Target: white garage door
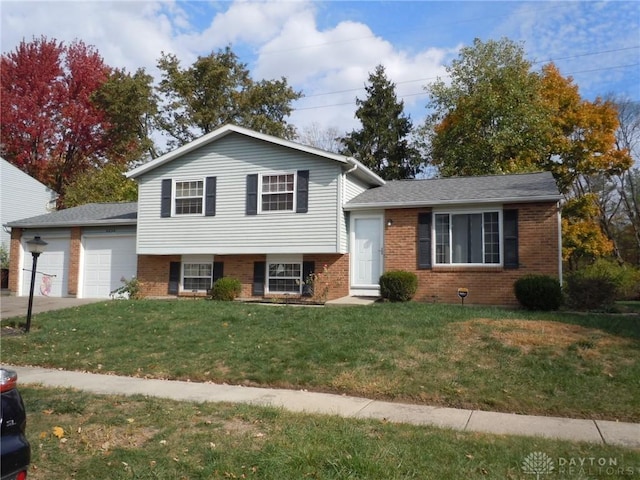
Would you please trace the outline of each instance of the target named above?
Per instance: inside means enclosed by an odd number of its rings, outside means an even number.
[[[53,238],[43,238],[47,243],[46,250],[38,258],[34,289],[34,296],[41,296],[62,297],[67,296],[68,292],[69,256],[69,238],[63,238],[55,239]],[[23,243],[24,253],[23,272],[23,276],[20,295],[28,296],[30,288],[32,263],[33,257],[29,252],[26,243]]]
[[[112,291],[122,286],[121,278],[129,280],[137,274],[137,260],[135,240],[135,236],[104,236],[100,237],[86,236],[84,240],[84,251],[83,286],[81,294],[82,298],[108,298]]]

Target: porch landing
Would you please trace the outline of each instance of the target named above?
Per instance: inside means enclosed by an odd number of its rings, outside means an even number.
[[[332,305],[369,305],[375,303],[380,297],[374,297],[352,296],[343,297],[325,302],[325,305],[331,306]]]

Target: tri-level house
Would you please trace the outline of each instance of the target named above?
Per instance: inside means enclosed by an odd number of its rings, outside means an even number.
[[[560,196],[551,173],[395,181],[385,181],[354,159],[241,128],[229,124],[127,173],[139,184],[138,204],[127,204],[119,206],[130,214],[112,215],[117,205],[87,205],[73,226],[77,246],[71,247],[69,268],[70,283],[64,291],[83,293],[82,278],[88,278],[85,244],[100,231],[101,239],[120,230],[135,227],[136,274],[145,296],[204,295],[216,279],[225,276],[235,277],[242,282],[242,297],[253,298],[312,295],[326,301],[346,296],[378,296],[379,278],[384,271],[399,269],[414,271],[420,280],[416,300],[458,303],[458,289],[468,289],[467,303],[514,304],[513,281],[526,274],[546,274],[561,278]],[[62,225],[45,216],[12,223],[16,251],[33,234],[47,235],[47,229],[55,224],[58,234]],[[115,271],[110,284],[119,282]],[[113,250],[108,258],[119,257]]]

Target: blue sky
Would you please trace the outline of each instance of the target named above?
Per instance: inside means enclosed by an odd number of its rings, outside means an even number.
[[[369,73],[379,64],[384,65],[415,124],[420,123],[426,112],[426,96],[422,87],[437,77],[446,78],[445,66],[456,57],[460,47],[468,45],[477,37],[483,40],[506,38],[523,43],[528,58],[539,68],[545,61],[554,60],[563,75],[572,75],[584,98],[590,99],[612,93],[640,102],[640,2],[610,1],[517,2],[373,1],[286,1],[282,2],[180,1],[1,1],[1,46],[3,52],[12,51],[21,40],[43,35],[67,42],[77,38],[96,47],[109,65],[133,70],[143,67],[156,76],[155,62],[162,51],[175,53],[187,65],[198,57],[229,45],[249,66],[255,79],[286,77],[292,86],[307,95],[295,104],[296,109],[291,120],[300,130],[310,125],[346,131],[358,126],[354,118],[356,96],[364,98],[364,87]]]

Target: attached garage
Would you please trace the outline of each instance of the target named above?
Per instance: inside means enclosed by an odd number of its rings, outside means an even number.
[[[38,259],[34,295],[57,297],[74,296],[80,298],[109,298],[112,291],[122,286],[121,278],[129,280],[137,274],[136,240],[137,206],[135,202],[88,204],[8,223],[11,230],[11,257],[9,281],[9,290],[19,295],[28,296],[30,287],[32,258],[25,243],[37,236],[47,243],[45,250]]]
[[[70,240],[68,235],[65,237],[57,237],[48,236],[46,239],[47,242],[46,251],[39,256],[37,264],[34,289],[34,296],[40,296],[63,297],[68,295],[69,260],[70,256]],[[29,296],[32,268],[32,257],[28,250],[26,241],[34,237],[22,238],[22,249],[23,255],[22,276],[19,295],[24,296]]]
[[[111,292],[123,285],[122,278],[129,280],[137,274],[137,260],[135,235],[120,235],[96,236],[84,235],[83,240],[83,249],[84,253],[82,275],[82,287],[78,295],[83,298],[109,298]]]

